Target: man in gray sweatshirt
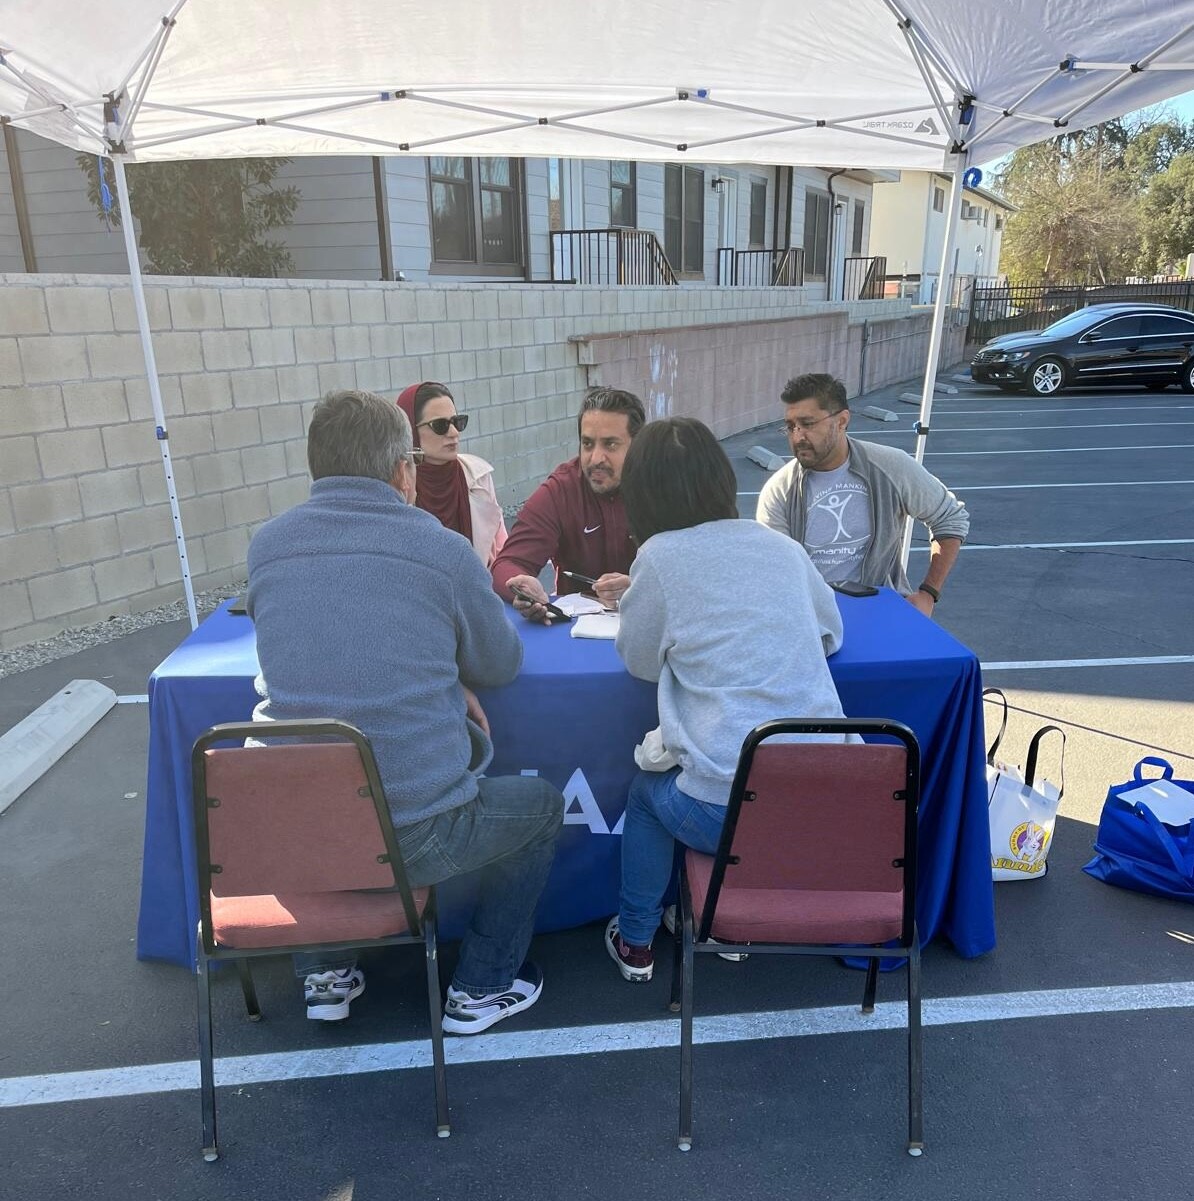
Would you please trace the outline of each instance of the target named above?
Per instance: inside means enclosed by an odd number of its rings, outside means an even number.
[[[485,716],[470,688],[506,684],[519,673],[523,645],[470,542],[413,504],[415,450],[408,418],[391,402],[367,392],[330,393],[315,408],[308,432],[308,461],[313,481],[310,499],[262,525],[249,545],[247,609],[255,624],[261,672],[256,720],[334,717],[351,723],[370,737],[410,883],[420,888],[469,871],[479,871],[478,897],[444,1006],[443,1029],[456,1034],[476,1033],[537,1001],[543,982],[538,968],[524,960],[532,934],[535,909],[551,865],[564,807],[561,792],[537,777],[480,778],[494,753]],[[296,956],[296,971],[304,979],[308,1018],[342,1020],[365,983],[353,957]]]
[[[846,436],[850,417],[844,384],[829,375],[813,373],[792,378],[783,390],[784,427],[795,458],[769,480],[759,496],[756,520],[802,543],[822,576],[829,582],[892,587],[930,617],[970,526],[965,506],[943,484],[906,453],[896,448],[857,441]],[[901,562],[902,536],[907,516],[925,523],[930,533],[930,562],[918,586],[911,585]]]

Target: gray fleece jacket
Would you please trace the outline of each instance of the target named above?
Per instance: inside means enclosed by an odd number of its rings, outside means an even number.
[[[630,673],[642,679],[656,682],[662,740],[682,767],[677,783],[685,794],[708,803],[726,805],[744,737],[758,724],[779,717],[840,717],[844,714],[825,659],[842,644],[842,621],[832,592],[816,570],[801,545],[752,521],[723,520],[654,535],[641,546],[630,570],[631,584],[621,600],[617,649]]]
[[[256,686],[264,699],[254,712],[255,721],[332,716],[353,723],[371,739],[394,824],[405,826],[467,803],[477,794],[477,777],[493,756],[489,737],[467,717],[463,687],[494,686],[511,682],[521,666],[522,644],[472,544],[428,513],[408,504],[387,482],[359,477],[328,477],[313,482],[309,499],[262,525],[249,547],[247,607],[255,626],[261,674]]]
[[[869,495],[873,534],[864,559],[862,584],[890,587],[906,595],[914,590],[901,564],[900,556],[904,517],[909,516],[926,524],[933,539],[956,538],[964,541],[969,529],[969,515],[961,501],[919,463],[901,449],[849,439],[849,473],[865,480]],[[777,472],[764,487],[758,500],[756,518],[764,525],[803,543],[807,516],[803,489],[808,474],[795,459]]]

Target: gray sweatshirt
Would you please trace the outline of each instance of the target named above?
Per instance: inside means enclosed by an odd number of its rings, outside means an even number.
[[[965,539],[969,529],[969,514],[960,500],[911,456],[897,448],[849,439],[849,473],[864,480],[868,489],[872,521],[872,539],[865,555],[861,583],[890,587],[905,595],[914,591],[900,562],[904,519],[907,515],[926,524],[933,539],[950,538]],[[758,500],[756,520],[803,543],[808,513],[804,502],[804,486],[809,473],[794,459],[777,472],[765,485]]]
[[[799,543],[747,520],[723,520],[655,535],[640,547],[630,571],[631,584],[620,603],[621,619],[616,648],[632,675],[658,683],[658,706],[663,743],[680,762],[679,788],[688,795],[709,803],[726,805],[742,742],[754,726],[779,717],[840,717],[844,715],[825,658],[841,645],[842,625],[835,598]]]

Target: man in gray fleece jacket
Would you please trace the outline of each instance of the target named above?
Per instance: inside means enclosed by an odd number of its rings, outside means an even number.
[[[538,777],[478,778],[494,754],[487,723],[471,687],[508,684],[522,665],[522,644],[469,541],[413,505],[415,459],[409,422],[395,404],[368,392],[328,394],[315,408],[308,432],[308,460],[313,482],[310,499],[261,526],[249,547],[247,609],[254,621],[261,669],[257,721],[334,716],[355,725],[371,739],[410,883],[417,888],[479,869],[479,895],[447,996],[443,1024],[449,1033],[475,1033],[535,1002],[542,991],[541,973],[524,959],[532,934],[535,909],[552,861],[564,810],[560,791]],[[365,984],[353,958],[299,956],[309,1019],[340,1020]]]
[[[802,543],[817,569],[828,582],[886,586],[903,593],[923,614],[930,616],[969,529],[969,514],[953,493],[910,456],[897,448],[856,441],[846,435],[850,417],[844,385],[830,375],[813,373],[791,378],[781,395],[785,406],[784,428],[795,458],[768,481],[759,497],[756,516],[760,522]],[[930,562],[920,584],[913,588],[900,561],[905,518],[923,521],[930,533]]]

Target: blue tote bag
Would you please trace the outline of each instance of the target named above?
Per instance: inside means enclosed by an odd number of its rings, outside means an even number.
[[[1114,886],[1194,903],[1194,825],[1189,821],[1179,824],[1168,824],[1160,819],[1142,796],[1149,785],[1162,782],[1170,795],[1178,788],[1194,797],[1194,781],[1173,780],[1173,767],[1165,760],[1149,755],[1136,764],[1133,781],[1110,788],[1102,812],[1094,846],[1096,856],[1082,869],[1090,875]],[[1141,770],[1146,764],[1162,769],[1161,781],[1144,777]]]

